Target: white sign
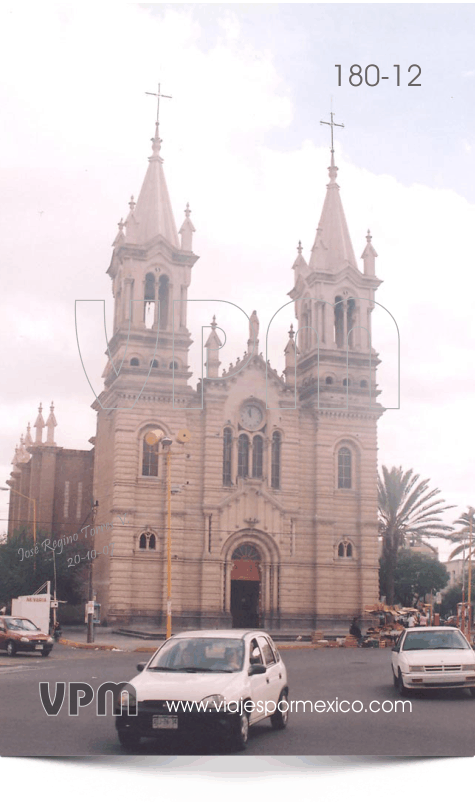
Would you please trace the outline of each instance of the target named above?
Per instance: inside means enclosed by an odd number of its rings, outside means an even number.
[[[32,595],[20,597],[12,600],[12,616],[23,617],[29,619],[43,632],[49,634],[50,612],[50,608],[51,598],[50,594],[42,594],[40,595]]]
[[[94,614],[94,601],[91,601],[86,603],[86,615],[93,614]]]

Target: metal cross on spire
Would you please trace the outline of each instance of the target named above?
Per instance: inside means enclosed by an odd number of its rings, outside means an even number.
[[[330,122],[324,121],[320,121],[320,124],[326,124],[330,126],[331,128],[331,151],[332,155],[334,153],[334,149],[333,130],[334,126],[343,127],[345,127],[344,124],[335,123],[333,119],[335,114],[331,110],[330,115],[331,120]]]
[[[157,93],[144,92],[146,93],[144,94],[151,95],[158,98],[157,99],[157,106],[156,127],[158,131],[159,121],[160,98],[165,98],[172,99],[172,96],[168,96],[161,93],[161,85],[162,84],[158,83],[158,89]]]

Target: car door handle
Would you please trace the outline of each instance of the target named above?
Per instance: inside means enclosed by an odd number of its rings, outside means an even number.
[[[270,680],[269,682],[269,678],[266,678],[267,685],[268,683],[269,685]]]
[[[279,679],[282,679],[282,675],[283,674],[279,673]]]

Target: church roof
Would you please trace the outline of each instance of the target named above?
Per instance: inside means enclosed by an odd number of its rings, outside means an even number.
[[[357,270],[357,264],[339,192],[339,186],[336,182],[338,168],[334,164],[333,150],[329,170],[330,181],[327,185],[327,191],[309,263],[310,269],[316,271],[335,272],[350,265]]]
[[[127,231],[126,242],[143,246],[158,235],[163,236],[174,248],[179,248],[178,236],[167,187],[163,167],[163,160],[160,155],[161,141],[158,134],[158,124],[156,124],[155,135],[152,139],[152,154],[149,158],[149,164],[137,202],[132,207],[126,222]]]

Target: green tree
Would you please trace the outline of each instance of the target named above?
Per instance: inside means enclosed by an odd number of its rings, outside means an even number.
[[[452,586],[443,594],[440,609],[440,611],[443,616],[452,615],[456,615],[457,611],[457,604],[463,600],[468,601],[467,596],[468,593],[467,588],[467,575],[465,578],[465,588],[463,592],[462,587],[462,582],[459,582]],[[471,593],[471,599],[472,603],[475,603],[475,588],[472,584]]]
[[[425,538],[438,537],[447,537],[453,528],[443,523],[440,514],[454,506],[445,504],[444,500],[434,498],[440,493],[439,489],[429,490],[429,480],[420,480],[420,475],[414,473],[412,469],[404,472],[401,466],[389,469],[383,465],[381,475],[378,479],[379,529],[382,540],[382,559],[387,601],[389,605],[394,603],[395,594],[394,575],[397,562],[398,551],[412,541],[420,544]]]
[[[395,599],[403,606],[410,607],[417,604],[419,600],[432,592],[436,592],[445,587],[449,579],[449,574],[444,565],[435,557],[408,549],[401,549],[398,553],[394,576],[394,587]]]
[[[475,559],[475,510],[470,506],[467,512],[462,514],[460,518],[453,523],[459,525],[460,529],[450,536],[450,540],[459,545],[450,553],[449,560],[464,554],[467,559],[469,555],[470,540],[472,541],[471,548],[471,557],[473,562]],[[472,529],[472,535],[469,534]]]
[[[42,542],[48,538],[55,540],[44,533],[38,533],[36,542],[38,551],[35,557],[32,553],[34,547],[33,536],[24,529],[17,531],[0,545],[0,605],[9,605],[12,598],[34,593],[44,583],[50,579],[52,592],[54,587],[55,563],[56,565],[56,580],[57,598],[76,605],[81,599],[87,571],[87,560],[74,564],[74,555],[82,556],[86,554],[86,546],[77,542],[65,545],[60,552],[60,547],[54,551],[43,547]]]

